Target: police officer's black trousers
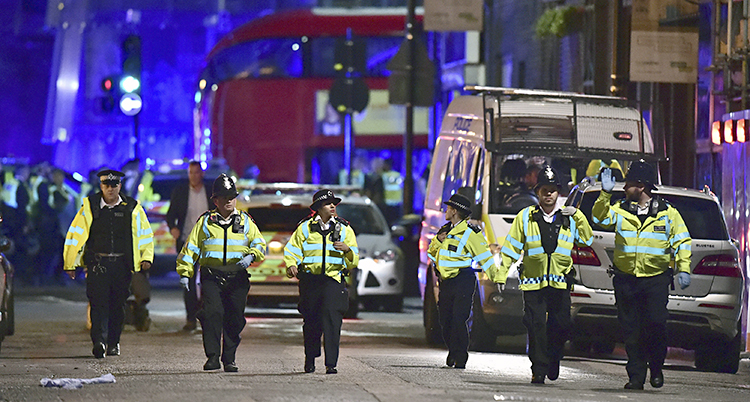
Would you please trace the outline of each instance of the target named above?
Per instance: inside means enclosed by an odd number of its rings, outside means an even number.
[[[651,368],[652,374],[661,372],[667,351],[666,324],[668,317],[667,307],[671,275],[667,272],[651,277],[637,277],[619,272],[613,278],[614,289],[619,321],[622,327],[628,361],[626,367],[630,382],[641,384],[645,383],[647,366]]]
[[[301,273],[298,275],[300,298],[298,308],[303,317],[303,330],[305,354],[306,359],[313,359],[321,355],[321,335],[324,339],[325,361],[325,367],[336,367],[338,361],[340,338],[343,316],[348,308],[348,293],[344,279],[340,282],[326,275],[317,275]]]
[[[536,376],[547,375],[550,364],[558,364],[563,356],[564,346],[569,336],[572,325],[570,314],[571,303],[569,289],[559,289],[547,286],[539,290],[523,291],[524,305],[523,323],[527,329],[527,352],[532,364],[532,373]]]
[[[471,313],[474,292],[477,283],[475,273],[470,269],[460,270],[456,277],[442,280],[439,286],[438,312],[444,341],[449,351],[449,355],[455,360],[456,366],[465,366],[468,359],[469,331],[467,323]]]
[[[243,270],[236,272],[234,277],[227,279],[225,283],[221,284],[219,279],[207,273],[206,268],[201,268],[202,288],[202,295],[203,305],[197,316],[201,323],[204,349],[206,356],[210,358],[221,355],[222,364],[235,363],[236,350],[241,340],[240,334],[246,324],[244,311],[250,286],[247,272]]]
[[[97,264],[93,264],[89,266],[86,277],[86,292],[90,305],[90,317],[92,325],[90,332],[91,339],[94,344],[103,343],[108,346],[113,346],[119,343],[124,323],[124,304],[128,297],[132,274],[130,265],[124,257],[111,260],[105,258]]]

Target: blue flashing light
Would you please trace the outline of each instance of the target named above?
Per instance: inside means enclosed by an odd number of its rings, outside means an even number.
[[[293,43],[291,48],[292,48],[293,51],[298,51],[300,49],[300,45],[297,43]]]
[[[201,92],[200,91],[196,91],[194,98],[195,103],[200,103],[202,98]]]
[[[83,176],[77,172],[73,172],[72,175],[72,176],[76,181],[83,182],[84,180]]]

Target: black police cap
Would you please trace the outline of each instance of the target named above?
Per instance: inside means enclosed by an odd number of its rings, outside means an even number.
[[[326,189],[322,189],[314,194],[312,200],[313,201],[310,207],[311,210],[316,211],[323,205],[328,201],[332,202],[336,205],[341,202],[341,199],[336,197],[331,190]]]
[[[116,170],[110,169],[105,169],[98,172],[97,175],[101,180],[115,180],[120,181],[121,178],[125,176],[126,175],[122,172]]]

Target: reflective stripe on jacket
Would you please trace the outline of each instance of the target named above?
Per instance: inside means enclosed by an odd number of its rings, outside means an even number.
[[[678,210],[659,198],[658,202],[662,204],[655,216],[649,215],[642,224],[638,216],[624,209],[627,201],[619,201],[611,205],[611,194],[606,192],[602,191],[594,204],[592,211],[593,222],[607,228],[614,227],[616,235],[615,239],[614,264],[618,270],[639,277],[648,277],[660,274],[667,270],[671,259],[674,254],[676,272],[690,272],[691,246],[691,239],[686,226]]]
[[[63,252],[64,262],[64,270],[73,270],[77,267],[84,266],[83,257],[83,252],[88,239],[93,218],[91,202],[91,197],[84,198],[83,205],[79,210],[70,226],[66,235]],[[123,195],[123,203],[131,202],[136,203],[131,215],[131,231],[132,235],[134,271],[140,271],[140,265],[141,261],[153,262],[154,256],[154,244],[153,233],[145,212],[141,205],[134,199]],[[97,204],[94,208],[100,208]]]
[[[514,219],[501,251],[502,263],[500,270],[504,283],[509,271],[510,266],[516,261],[523,258],[523,267],[519,280],[519,286],[521,290],[538,290],[548,286],[560,289],[567,288],[566,276],[572,267],[571,251],[576,243],[587,245],[592,245],[592,230],[584,214],[578,209],[569,219],[569,225],[561,224],[558,234],[556,248],[553,253],[547,254],[543,248],[539,223],[534,219],[532,215],[542,213],[539,206],[530,206],[519,212]],[[567,219],[567,217],[557,214],[557,218]]]
[[[488,247],[488,243],[483,234],[474,231],[468,224],[468,220],[462,220],[448,232],[444,241],[440,242],[437,236],[433,237],[428,250],[428,255],[435,265],[439,274],[442,279],[449,279],[457,276],[460,269],[472,268],[472,262],[476,262],[479,267],[486,272],[493,282],[497,278],[498,268],[493,255]]]
[[[177,258],[176,270],[180,276],[190,277],[194,276],[194,266],[196,262],[205,267],[217,267],[236,263],[247,255],[252,254],[256,263],[265,259],[266,245],[265,241],[256,225],[248,214],[238,210],[230,216],[238,215],[240,219],[241,230],[235,234],[233,230],[233,223],[223,226],[218,222],[223,219],[217,210],[212,210],[203,214],[197,221]],[[246,270],[250,273],[251,267]]]
[[[313,274],[321,274],[323,264],[325,260],[325,274],[340,282],[341,278],[341,271],[345,268],[351,270],[357,267],[359,262],[359,252],[355,234],[351,226],[342,223],[339,231],[340,241],[347,245],[353,252],[345,254],[334,248],[329,235],[324,239],[322,234],[311,227],[313,223],[320,220],[319,215],[315,216],[300,223],[284,249],[284,262],[286,267],[297,266],[301,272],[308,271]],[[325,242],[325,254],[322,248]]]

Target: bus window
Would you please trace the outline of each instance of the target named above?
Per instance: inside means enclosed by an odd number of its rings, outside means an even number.
[[[282,77],[301,77],[303,72],[302,51],[299,40],[283,38],[277,39],[265,39],[242,43],[224,50],[211,61],[213,72],[218,81],[235,78],[259,78]]]
[[[403,39],[402,37],[365,37],[366,55],[366,62],[365,60],[366,71],[362,72],[362,75],[368,77],[380,77],[389,75],[386,64],[396,53]],[[338,38],[332,37],[318,38],[312,41],[312,76],[333,76],[338,73],[334,68],[334,64],[335,50]]]

